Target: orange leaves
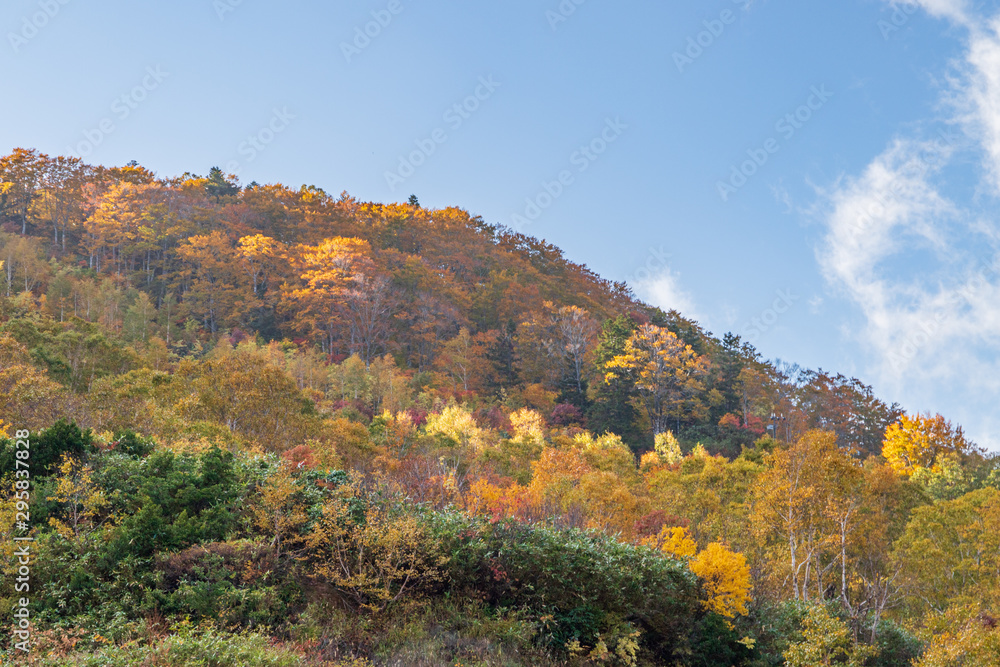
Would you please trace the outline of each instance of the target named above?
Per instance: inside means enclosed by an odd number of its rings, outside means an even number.
[[[371,271],[371,248],[367,241],[356,238],[335,237],[324,241],[316,246],[303,246],[297,264],[308,289],[327,295],[335,295],[347,288],[349,282],[356,273],[366,270]]]
[[[255,295],[268,288],[269,280],[274,273],[278,272],[280,265],[288,259],[286,246],[272,238],[259,234],[249,236],[244,236],[237,243],[236,254],[241,266],[251,281]]]
[[[292,311],[294,321],[299,329],[320,342],[327,353],[331,353],[338,338],[346,339],[350,353],[358,353],[367,364],[375,357],[379,346],[387,334],[388,318],[394,307],[393,292],[387,278],[377,274],[369,242],[358,238],[333,237],[315,246],[300,246],[295,261],[300,280],[299,286],[288,288],[287,295],[290,301],[284,305]]]
[[[512,518],[524,521],[537,520],[541,514],[542,504],[537,492],[532,489],[515,484],[504,487],[495,484],[485,479],[479,479],[472,483],[466,498],[466,506],[469,511],[475,514],[488,515],[495,521],[504,518]]]

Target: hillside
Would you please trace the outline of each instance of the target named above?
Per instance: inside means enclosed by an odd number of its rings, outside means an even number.
[[[42,665],[239,664],[310,665],[528,664],[719,665],[947,665],[950,653],[1000,656],[995,618],[1000,568],[1000,466],[940,415],[906,415],[856,378],[767,361],[737,335],[716,336],[676,311],[664,312],[564,257],[557,247],[484,221],[458,208],[428,210],[413,197],[405,204],[365,203],[312,186],[246,185],[214,168],[205,176],[158,177],[140,165],[105,167],[22,149],[0,159],[0,460],[5,480],[2,602],[31,618],[30,635],[4,638],[4,659]],[[18,537],[33,537],[29,599],[16,586]]]

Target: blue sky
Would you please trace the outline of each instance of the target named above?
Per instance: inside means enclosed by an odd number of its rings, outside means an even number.
[[[614,280],[628,280],[650,302],[694,316],[717,335],[732,330],[751,339],[764,356],[858,376],[910,411],[932,410],[959,422],[981,443],[1000,449],[1000,265],[993,263],[1000,243],[1000,40],[997,3],[952,0],[800,2],[770,0],[648,1],[558,0],[423,3],[400,0],[327,3],[250,0],[177,0],[167,3],[7,0],[0,9],[0,64],[4,73],[0,151],[23,145],[51,154],[75,153],[94,163],[122,164],[134,158],[163,177],[220,166],[248,181],[311,184],[371,201],[402,201],[415,192],[426,207],[457,206],[557,244],[573,259]]]

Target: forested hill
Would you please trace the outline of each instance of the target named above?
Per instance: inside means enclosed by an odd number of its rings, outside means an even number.
[[[719,340],[676,312],[665,313],[636,300],[627,285],[604,280],[583,266],[567,261],[553,245],[490,224],[458,208],[427,210],[413,198],[406,204],[360,203],[345,193],[335,198],[315,186],[241,185],[213,167],[206,176],[159,178],[142,166],[104,167],[19,149],[0,159],[0,209],[5,317],[15,319],[4,328],[31,351],[32,359],[56,381],[80,393],[104,376],[202,357],[221,340],[236,344],[249,337],[312,354],[313,349],[335,364],[355,354],[367,365],[388,354],[418,396],[471,396],[531,407],[595,430],[619,433],[637,450],[650,446],[653,433],[669,427],[683,439],[733,457],[769,428],[790,440],[816,426],[836,431],[841,446],[878,453],[884,428],[900,415],[899,408],[880,402],[864,384],[848,377],[764,363],[750,346],[731,335]],[[628,382],[607,382],[605,364],[624,351],[628,337],[643,324],[670,331],[695,352],[698,363],[672,396],[646,395]],[[128,350],[101,352],[115,340],[124,342]]]
[[[0,159],[0,604],[0,663],[56,667],[216,666],[313,667],[468,666],[777,667],[947,667],[1000,664],[1000,458],[987,456],[941,415],[904,415],[857,379],[763,361],[751,345],[730,334],[717,338],[680,314],[653,308],[538,240],[490,225],[460,209],[360,202],[311,187],[241,185],[218,171],[163,180],[138,165],[106,168],[20,150]]]

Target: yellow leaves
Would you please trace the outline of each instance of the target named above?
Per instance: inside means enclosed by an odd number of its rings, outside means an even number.
[[[656,549],[673,558],[688,561],[691,571],[699,578],[708,597],[703,603],[706,609],[730,619],[748,613],[747,605],[752,587],[749,566],[743,554],[731,550],[719,543],[713,542],[699,553],[696,544],[684,527],[672,527],[664,525],[657,535],[643,539],[640,544]]]
[[[513,429],[513,439],[523,444],[535,445],[540,447],[544,442],[545,432],[545,422],[541,414],[528,408],[523,408],[511,414],[509,418]]]
[[[9,430],[11,425],[4,420],[0,418],[0,438],[7,439],[9,438]]]
[[[689,537],[685,527],[672,527],[664,525],[657,535],[651,536],[642,540],[641,544],[661,551],[666,554],[678,559],[684,559],[693,558],[697,551],[697,543]]]
[[[469,447],[478,453],[488,446],[490,439],[487,431],[479,427],[471,413],[462,406],[455,405],[444,408],[441,412],[428,415],[424,430],[428,435],[445,437],[453,441],[458,445],[464,447]]]
[[[298,545],[305,539],[300,534],[301,529],[309,519],[299,497],[299,488],[288,464],[282,464],[275,473],[271,475],[259,489],[250,508],[250,512],[253,524],[265,534],[271,537],[271,546],[277,555],[282,554],[282,549]]]
[[[82,528],[93,524],[100,512],[108,503],[100,487],[92,479],[92,468],[63,453],[57,470],[56,485],[52,496],[47,496],[47,500],[62,503],[67,522],[51,517],[49,523],[62,535],[68,539],[77,536]]]
[[[336,334],[342,323],[344,312],[353,285],[374,275],[374,265],[370,258],[371,248],[367,241],[357,238],[334,237],[326,240],[315,246],[300,246],[294,263],[302,283],[289,291],[290,303],[294,305],[294,317],[299,327],[305,332],[320,336],[325,350],[329,352]]]
[[[257,281],[266,276],[266,271],[273,263],[286,258],[287,247],[275,239],[259,234],[241,237],[237,244],[237,254],[249,275],[254,281],[256,291]]]
[[[951,608],[941,615],[935,614],[927,619],[929,627],[924,638],[927,643],[926,651],[920,659],[914,662],[914,667],[994,667],[1000,663],[1000,623],[978,603]]]
[[[609,383],[623,377],[631,378],[644,403],[655,433],[665,432],[670,417],[686,407],[690,410],[697,409],[696,401],[686,406],[704,386],[701,379],[707,372],[709,361],[704,357],[697,355],[691,346],[684,343],[672,332],[667,329],[646,324],[639,327],[626,342],[624,354],[613,357],[605,366],[605,381]]]
[[[709,598],[705,604],[706,608],[727,618],[734,618],[738,615],[744,615],[748,613],[747,605],[752,587],[750,576],[750,569],[743,554],[731,551],[721,544],[712,542],[690,562],[690,569],[701,580]]]
[[[1000,491],[985,487],[956,499],[923,506],[915,509],[903,535],[896,541],[894,557],[901,569],[900,576],[902,586],[909,594],[911,608],[917,611],[933,610],[940,612],[953,604],[980,601],[1000,602],[1000,584],[997,577],[1000,572]]]
[[[366,506],[363,516],[359,516],[362,499],[357,497],[353,489],[347,488],[337,497],[327,501],[306,542],[313,575],[317,580],[334,587],[346,601],[372,612],[378,612],[407,595],[417,593],[439,582],[442,578],[441,567],[447,560],[422,524],[413,516],[397,513],[383,503]]]
[[[847,667],[863,667],[868,657],[874,654],[876,649],[871,646],[860,644],[853,645],[848,628],[837,618],[830,615],[824,606],[817,604],[810,606],[803,622],[802,641],[792,644],[783,654],[787,667],[812,667],[834,665],[843,665]]]
[[[543,450],[540,459],[533,463],[534,476],[528,488],[564,513],[583,513],[587,526],[629,536],[634,532],[634,525],[646,500],[638,496],[628,484],[629,479],[616,470],[620,462],[616,445],[621,443],[616,436],[603,436],[595,440],[588,435],[574,442],[573,448],[559,449],[548,447]],[[635,478],[634,459],[629,451],[627,463]]]
[[[581,451],[588,464],[597,470],[612,472],[623,481],[634,481],[637,477],[634,455],[629,447],[615,434],[607,433],[595,438],[590,432],[582,432],[573,437],[573,445]]]
[[[189,416],[204,416],[224,425],[233,432],[255,440],[269,449],[280,450],[303,439],[306,426],[302,415],[303,401],[295,383],[283,369],[272,364],[265,351],[257,349],[252,345],[242,345],[232,352],[220,354],[201,366],[201,376],[194,383],[198,399],[197,404],[185,406]]]
[[[963,456],[974,452],[974,447],[964,436],[961,427],[954,427],[939,414],[932,418],[929,414],[912,416],[902,415],[897,423],[891,425],[886,429],[882,453],[889,464],[898,474],[912,475],[919,468],[934,468],[937,457],[942,454],[953,453]]]
[[[485,479],[477,479],[470,487],[466,497],[466,509],[474,514],[491,516],[495,521],[504,518],[515,518],[521,520],[528,520],[541,514],[541,502],[535,491],[517,484],[502,487],[492,483]]]
[[[639,644],[640,631],[631,631],[618,636],[616,643],[613,637],[606,637],[598,634],[597,640],[593,648],[588,651],[576,637],[565,644],[565,648],[570,657],[570,664],[574,665],[587,664],[618,664],[627,667],[634,667],[638,664],[637,659]],[[616,647],[613,652],[610,648],[609,642]]]
[[[656,434],[654,441],[654,450],[661,461],[667,465],[675,465],[680,463],[684,459],[678,442],[671,431]]]
[[[7,333],[1,333],[0,338],[0,414],[4,414],[21,428],[34,429],[44,428],[51,425],[59,415],[66,394],[62,387],[51,380],[45,372],[32,365],[27,350]]]
[[[488,348],[489,338],[488,334],[480,333],[473,336],[466,327],[462,327],[457,335],[443,345],[434,363],[437,368],[451,379],[453,386],[456,390],[467,391],[478,388],[481,382],[481,378],[486,375],[486,368],[487,364],[485,356]]]

